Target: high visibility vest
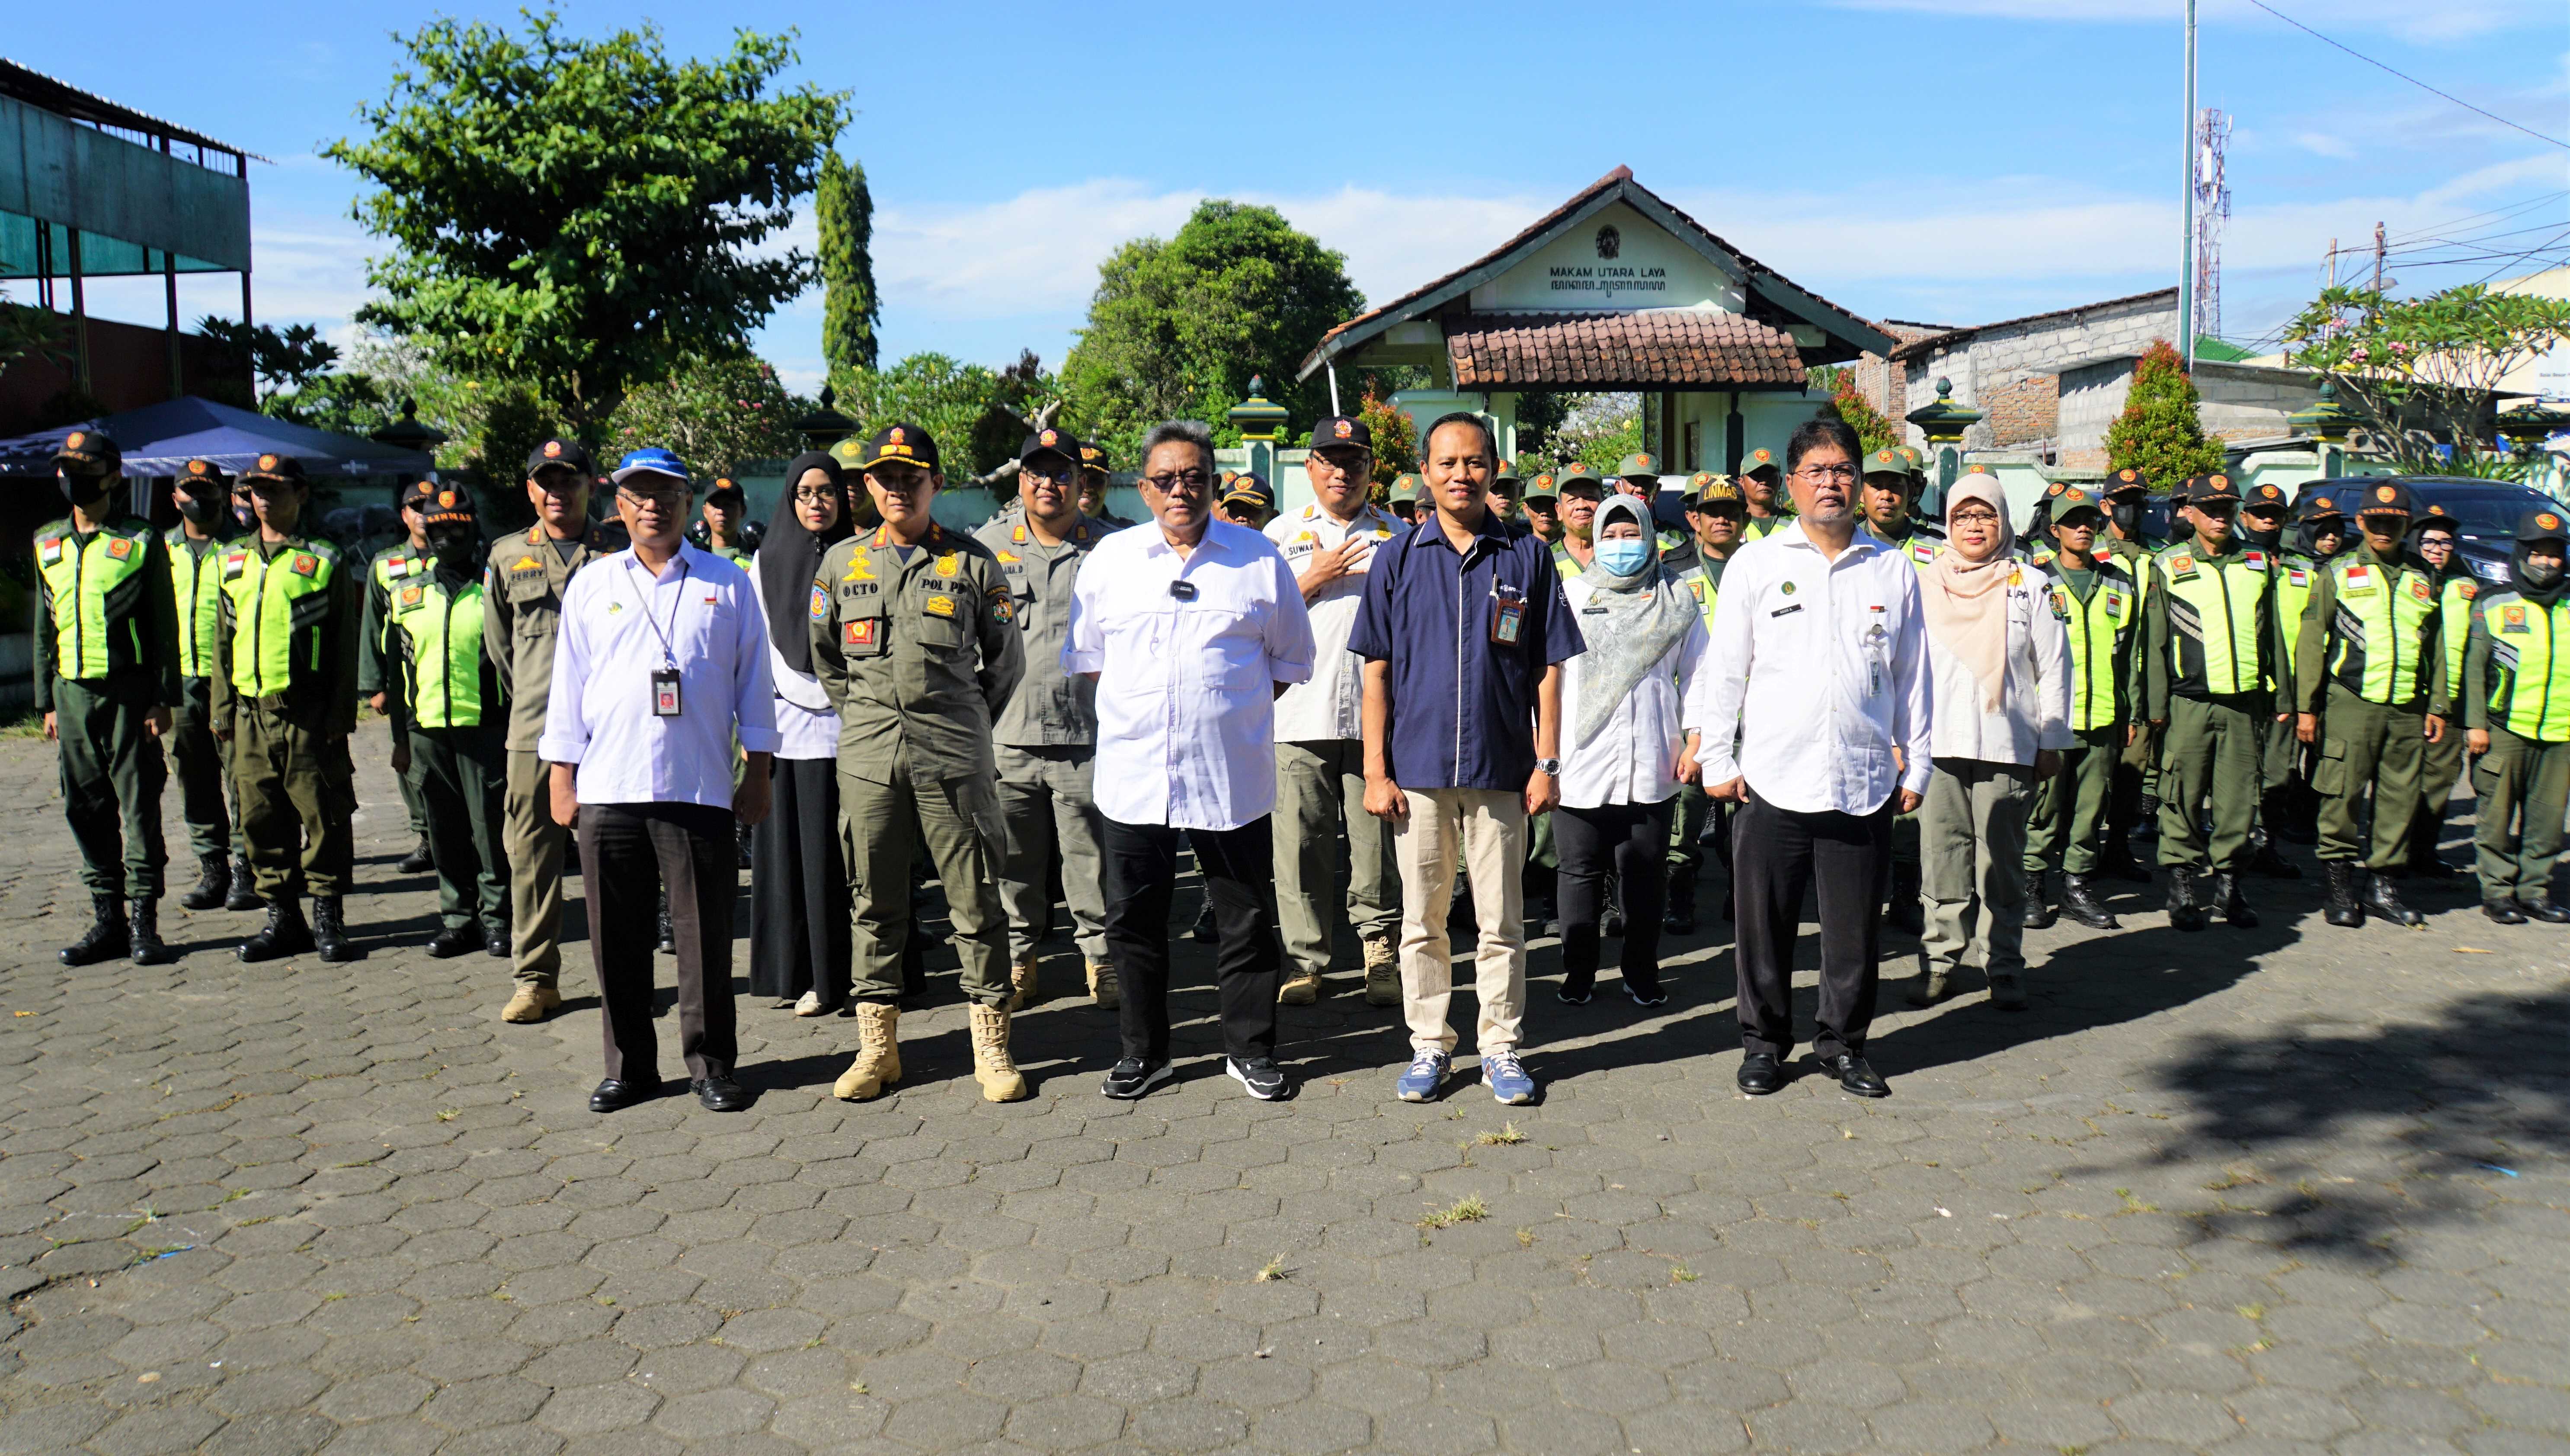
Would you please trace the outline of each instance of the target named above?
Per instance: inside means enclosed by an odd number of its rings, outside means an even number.
[[[2477,603],[2476,613],[2489,640],[2487,708],[2493,721],[2521,738],[2548,743],[2570,741],[2570,656],[2560,649],[2570,637],[2570,595],[2545,608],[2504,587]]]
[[[337,546],[317,539],[277,552],[271,559],[247,543],[227,549],[221,555],[222,585],[232,608],[231,681],[235,692],[247,697],[267,697],[288,691],[299,672],[318,671],[321,643],[317,627],[329,604],[329,588],[341,563]],[[293,644],[298,633],[308,638],[310,649],[307,661],[295,662]]]
[[[2459,702],[2463,690],[2462,665],[2478,585],[2467,570],[2456,573],[2446,581],[2439,599],[2439,627],[2450,702]]]
[[[1763,519],[1752,517],[1745,517],[1742,530],[1743,542],[1760,540],[1785,528],[1794,518],[1788,514]]]
[[[2369,703],[2407,705],[2421,692],[2422,654],[2439,615],[2435,589],[2426,574],[2408,566],[2390,566],[2353,554],[2331,563],[2338,596],[2328,668],[2332,678]]]
[[[2289,645],[2296,640],[2313,589],[2320,575],[2329,568],[2307,556],[2291,554],[2279,558],[2274,586],[2274,604],[2281,636]]]
[[[1556,543],[1551,549],[1557,576],[1564,580],[1581,575],[1584,567],[1571,553],[1566,545]]]
[[[85,545],[79,542],[67,521],[45,529],[36,540],[37,565],[50,600],[55,634],[53,670],[57,676],[75,681],[107,678],[113,666],[114,635],[124,636],[127,662],[141,663],[144,653],[139,610],[145,594],[142,574],[152,534],[148,521],[129,519],[101,528]]]
[[[1718,597],[1718,586],[1700,562],[1690,567],[1678,578],[1686,584],[1698,607],[1702,621],[1709,630]]]
[[[178,618],[177,644],[182,678],[212,677],[214,668],[216,636],[219,630],[221,548],[217,543],[202,554],[191,549],[183,528],[174,528],[163,537],[169,558]]]
[[[388,610],[389,630],[399,635],[405,645],[407,700],[413,722],[426,729],[481,726],[486,705],[482,697],[484,588],[478,580],[454,591],[432,576],[395,586]]]
[[[2170,667],[2174,683],[2207,694],[2235,694],[2261,690],[2265,686],[2262,666],[2259,604],[2271,586],[2264,552],[2238,551],[2214,558],[2200,554],[2196,543],[2191,541],[2164,548],[2153,557],[2169,595]]]
[[[2052,611],[2065,624],[2072,672],[2071,729],[2084,732],[2125,722],[2129,714],[2126,672],[2129,646],[2139,626],[2141,597],[2130,575],[2118,564],[2099,559],[2089,596],[2083,601],[2067,581],[2056,577],[2050,591]]]

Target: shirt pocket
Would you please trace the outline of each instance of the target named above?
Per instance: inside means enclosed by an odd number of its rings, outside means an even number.
[[[976,608],[976,600],[967,582],[953,587],[930,589],[917,597],[911,609],[914,620],[910,625],[925,651],[942,656],[961,653],[971,642],[971,617]]]
[[[838,604],[838,630],[841,655],[844,660],[856,661],[883,657],[890,648],[883,599],[880,594],[870,593],[861,597],[842,597]]]

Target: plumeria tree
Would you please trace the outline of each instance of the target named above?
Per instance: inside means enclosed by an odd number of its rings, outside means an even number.
[[[746,355],[685,363],[664,381],[630,389],[609,423],[606,457],[611,460],[632,449],[652,445],[671,449],[701,477],[736,473],[750,461],[792,456],[802,441],[791,423],[812,406],[785,390],[768,364]]]
[[[2488,433],[2495,392],[2506,377],[2570,336],[2570,301],[2494,291],[2470,284],[2415,299],[2392,298],[2370,288],[2332,287],[2289,323],[2285,336],[2291,364],[2318,372],[2334,384],[2341,406],[2356,417],[2370,444],[2405,472],[2472,471],[2477,458],[2497,452]]]

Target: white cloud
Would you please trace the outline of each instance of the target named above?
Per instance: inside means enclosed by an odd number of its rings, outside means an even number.
[[[2292,138],[2295,145],[2318,155],[2338,160],[2353,160],[2356,155],[2354,147],[2340,137],[2318,132],[2300,132]]]
[[[2517,27],[2559,23],[2559,7],[2549,0],[2331,0],[2326,5],[2300,0],[2287,10],[2301,20],[2326,34],[2385,33],[2409,41],[2453,41]],[[1835,8],[1913,12],[1980,18],[2079,23],[2178,22],[2182,12],[2177,0],[1825,0]],[[2206,0],[2199,8],[2199,23],[2250,23],[2282,29],[2280,23],[2244,0]]]

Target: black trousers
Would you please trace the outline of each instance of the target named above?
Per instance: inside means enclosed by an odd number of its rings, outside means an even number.
[[[1553,832],[1558,862],[1558,909],[1566,991],[1581,992],[1592,988],[1600,957],[1599,925],[1603,885],[1609,869],[1618,877],[1625,927],[1621,942],[1620,970],[1629,988],[1648,993],[1659,986],[1658,951],[1665,898],[1672,802],[1611,805],[1582,809],[1560,806],[1553,811]]]
[[[753,852],[749,988],[755,996],[786,999],[814,990],[824,1005],[840,1004],[848,998],[852,948],[849,878],[840,838],[836,760],[774,760],[771,765],[772,809],[750,833]]]
[[[1814,1050],[1824,1057],[1863,1052],[1878,993],[1881,899],[1878,892],[1888,861],[1895,806],[1891,800],[1870,815],[1789,812],[1757,798],[1754,792],[1734,821],[1733,868],[1737,933],[1737,1010],[1744,1051],[1784,1056],[1793,1048],[1792,972],[1801,909],[1807,889],[1817,891],[1822,959]]]
[[[590,899],[590,946],[602,998],[606,1077],[644,1083],[657,1080],[652,1010],[656,901],[666,881],[675,948],[680,1049],[690,1080],[731,1073],[736,1059],[735,1010],[731,986],[732,912],[738,874],[733,814],[726,808],[681,803],[582,805],[577,823],[581,869]]]
[[[1281,947],[1267,899],[1272,885],[1272,829],[1268,816],[1230,831],[1181,830],[1102,819],[1104,937],[1120,986],[1119,1021],[1122,1057],[1161,1062],[1169,1058],[1169,915],[1181,835],[1190,843],[1204,877],[1217,930],[1216,966],[1219,1015],[1227,1055],[1237,1058],[1271,1057],[1274,1050]]]

